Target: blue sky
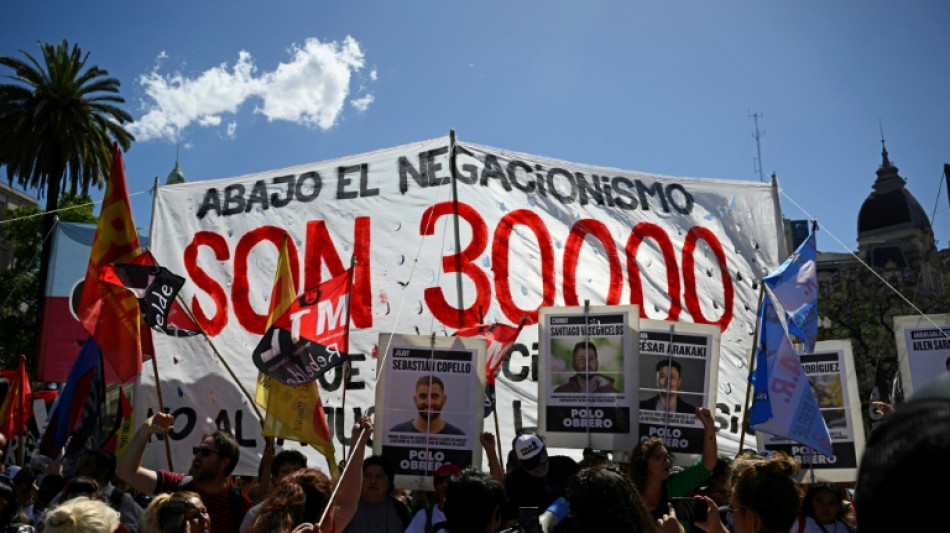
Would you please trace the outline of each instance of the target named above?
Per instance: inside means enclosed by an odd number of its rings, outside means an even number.
[[[783,198],[783,215],[795,219],[813,216],[849,249],[856,248],[856,217],[881,161],[881,122],[891,158],[928,215],[936,208],[935,231],[940,249],[950,241],[950,213],[945,186],[938,197],[943,163],[950,162],[950,6],[943,0],[734,1],[434,2],[326,2],[229,0],[134,2],[96,1],[73,2],[6,1],[0,54],[38,53],[37,41],[76,43],[91,54],[89,60],[120,80],[138,139],[125,159],[135,218],[141,227],[149,224],[151,197],[146,193],[156,175],[163,181],[174,165],[179,138],[181,166],[189,181],[228,177],[339,157],[445,135],[452,128],[466,141],[590,164],[675,176],[756,180],[752,112],[761,113],[763,170],[778,175],[782,190],[809,214]],[[820,250],[844,251],[830,236],[818,234]]]

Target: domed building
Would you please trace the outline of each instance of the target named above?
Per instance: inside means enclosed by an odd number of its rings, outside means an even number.
[[[886,400],[890,397],[891,379],[899,369],[891,317],[898,315],[947,312],[947,269],[937,249],[932,227],[927,214],[915,197],[905,188],[906,181],[891,160],[882,139],[882,160],[870,193],[862,205],[858,215],[858,249],[855,253],[819,252],[817,262],[819,289],[820,339],[851,339],[860,388],[874,399]],[[875,271],[869,273],[867,265]]]
[[[172,185],[186,182],[183,172],[180,169],[177,159],[173,170],[167,176],[165,184],[168,185]]]
[[[873,190],[861,207],[858,217],[858,255],[868,264],[878,270],[889,271],[910,269],[916,276],[921,288],[932,290],[942,290],[941,278],[936,269],[939,264],[933,231],[926,213],[914,196],[905,188],[906,180],[898,174],[898,169],[889,159],[885,146],[882,151],[882,164],[876,172],[877,178],[873,185]]]

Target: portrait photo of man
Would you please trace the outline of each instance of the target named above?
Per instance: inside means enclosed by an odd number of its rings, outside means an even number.
[[[599,367],[597,348],[595,344],[586,340],[577,343],[573,348],[571,365],[576,374],[569,378],[567,382],[557,387],[552,391],[556,394],[563,393],[618,393],[615,384],[615,379],[597,372]]]
[[[682,366],[678,361],[669,359],[662,359],[655,365],[656,387],[659,391],[657,395],[640,402],[640,409],[672,413],[680,413],[695,414],[696,406],[689,403],[680,397],[679,392],[682,380]]]
[[[391,428],[390,432],[419,433],[453,435],[466,435],[461,429],[445,421],[440,414],[447,401],[443,380],[433,375],[425,375],[418,378],[415,385],[415,392],[413,396],[413,402],[418,413],[413,419],[397,424]]]

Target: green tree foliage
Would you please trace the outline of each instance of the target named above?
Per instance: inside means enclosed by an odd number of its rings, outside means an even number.
[[[0,66],[11,68],[14,74],[5,76],[12,82],[0,84],[0,165],[5,166],[7,179],[25,188],[39,190],[39,197],[46,196],[46,215],[43,221],[44,233],[50,232],[54,224],[52,214],[57,211],[62,191],[86,194],[91,186],[102,187],[111,168],[114,142],[127,151],[134,137],[123,126],[133,118],[117,105],[125,102],[119,94],[120,82],[98,66],[87,66],[88,53],[84,54],[80,48],[64,40],[58,45],[38,43],[42,54],[39,59],[24,51],[20,51],[22,57],[0,56]],[[37,288],[42,285],[47,276],[51,250],[45,243],[40,256]]]
[[[118,95],[120,84],[117,79],[109,77],[107,71],[96,66],[85,67],[88,57],[77,45],[71,46],[64,40],[60,45],[40,44],[42,62],[25,51],[20,51],[25,60],[9,56],[0,56],[0,65],[13,69],[12,82],[0,85],[0,163],[5,164],[8,181],[16,180],[21,186],[36,189],[47,195],[47,212],[54,212],[65,180],[71,194],[87,193],[90,185],[102,188],[111,166],[113,141],[117,142],[127,151],[134,138],[122,125],[133,120],[128,113],[115,105],[125,101]]]
[[[43,223],[43,212],[35,207],[26,207],[18,209],[8,209],[0,215],[0,228],[4,241],[13,248],[14,267],[0,273],[0,368],[14,368],[19,354],[27,355],[28,368],[33,368],[33,362],[38,352],[40,324],[38,297],[40,293],[39,281],[40,251],[44,240]],[[65,193],[60,203],[59,220],[63,222],[80,222],[95,223],[97,219],[93,212],[94,205],[90,197]],[[74,258],[78,261],[87,262],[86,258]]]
[[[819,340],[844,339],[851,340],[865,427],[869,429],[868,406],[875,385],[884,400],[894,401],[889,397],[890,387],[899,370],[893,320],[893,316],[917,314],[915,310],[896,292],[886,285],[889,284],[924,313],[941,313],[950,308],[950,294],[942,290],[929,290],[923,287],[916,270],[908,268],[883,269],[878,271],[880,279],[861,265],[851,264],[839,268],[820,282],[819,316],[829,320],[825,327],[819,329]]]

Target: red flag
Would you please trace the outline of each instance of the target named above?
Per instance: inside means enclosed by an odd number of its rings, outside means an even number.
[[[261,435],[295,440],[309,444],[322,453],[327,460],[331,475],[336,476],[339,472],[335,457],[333,441],[317,385],[313,380],[297,386],[289,386],[260,372],[254,401],[267,411]],[[280,254],[271,299],[267,325],[268,331],[275,331],[271,328],[290,308],[298,303],[297,294],[286,236],[279,252]]]
[[[483,337],[488,341],[486,359],[486,379],[489,384],[494,384],[497,371],[507,355],[509,350],[514,344],[524,326],[525,320],[523,318],[517,327],[497,323],[493,324],[481,324],[460,329],[455,335],[461,337]]]
[[[136,296],[123,288],[99,282],[100,270],[106,265],[126,262],[136,256],[140,249],[138,236],[132,216],[121,151],[117,142],[114,146],[113,163],[100,213],[78,310],[80,320],[85,328],[95,339],[102,351],[104,359],[113,367],[120,380],[124,382],[131,380],[140,372],[143,354],[153,354],[150,331],[142,320]]]
[[[253,362],[261,372],[285,384],[292,386],[314,381],[326,372],[348,360],[349,305],[352,282],[352,268],[297,297],[273,322],[265,333],[252,355]],[[275,291],[281,286],[282,280],[276,280]]]
[[[0,432],[9,440],[25,432],[27,420],[32,416],[31,388],[30,381],[25,368],[25,356],[21,354],[18,369],[5,399],[0,407]]]

